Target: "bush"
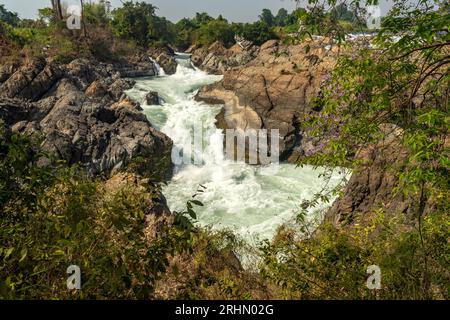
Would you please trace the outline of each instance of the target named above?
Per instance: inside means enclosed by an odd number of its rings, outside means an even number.
[[[87,179],[82,170],[76,167],[66,168],[60,165],[54,168],[38,166],[39,159],[46,155],[39,150],[37,141],[33,138],[15,135],[8,137],[2,132],[0,153],[0,298],[15,299],[117,298],[142,299],[151,297],[155,282],[168,265],[168,256],[189,249],[191,233],[180,227],[176,227],[166,223],[158,235],[151,235],[146,228],[148,222],[146,218],[148,199],[152,199],[158,191],[155,186],[147,185],[144,189],[131,184],[117,190],[108,189],[104,183]],[[82,271],[82,290],[71,292],[66,288],[66,268],[70,265],[79,265]]]
[[[222,42],[226,46],[231,46],[234,42],[234,36],[235,34],[229,23],[225,20],[212,20],[206,24],[202,25],[199,29],[195,31],[196,43],[202,45],[208,46],[217,41]]]
[[[257,45],[260,45],[272,39],[278,39],[277,35],[274,33],[268,25],[260,21],[252,24],[244,24],[241,34],[245,39],[252,41]]]
[[[324,225],[315,237],[308,240],[296,241],[292,229],[282,229],[273,244],[266,244],[263,248],[264,258],[260,271],[267,280],[277,285],[283,298],[293,299],[449,299],[450,295],[448,284],[450,280],[450,274],[448,270],[448,257],[450,253],[450,247],[447,241],[450,217],[448,213],[435,213],[426,217],[420,229],[405,226],[405,222],[398,219],[386,219],[380,210],[373,217],[370,223],[364,227],[356,226],[350,229],[337,229],[330,225]],[[366,286],[367,276],[366,272],[369,265],[378,265],[381,270],[381,290],[369,290]]]

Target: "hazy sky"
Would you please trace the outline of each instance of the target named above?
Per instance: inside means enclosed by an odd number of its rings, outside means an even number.
[[[263,8],[270,8],[275,14],[279,8],[283,7],[290,11],[295,7],[294,1],[290,0],[144,0],[153,4],[159,8],[157,14],[168,18],[173,21],[177,21],[184,17],[190,17],[194,16],[196,12],[206,12],[215,17],[221,14],[230,21],[241,22],[251,22],[257,20],[260,13]],[[0,4],[5,4],[6,8],[12,11],[18,12],[22,18],[35,18],[37,15],[37,9],[49,6],[51,2],[50,0],[0,0]],[[387,0],[380,0],[384,14],[387,10]],[[120,0],[111,0],[114,7],[120,5]],[[80,3],[76,0],[62,0],[68,3]]]

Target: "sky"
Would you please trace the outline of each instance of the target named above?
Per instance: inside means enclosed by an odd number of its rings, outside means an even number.
[[[221,14],[230,21],[237,22],[251,22],[256,21],[263,8],[270,8],[274,14],[282,7],[286,8],[290,12],[296,7],[294,1],[290,0],[139,0],[151,3],[159,8],[157,14],[175,22],[184,17],[193,17],[196,12],[206,12],[215,17]],[[50,6],[51,0],[0,0],[0,4],[4,4],[7,9],[11,11],[18,12],[21,18],[37,18],[37,9]],[[382,14],[386,13],[388,7],[387,0],[381,0]],[[110,0],[114,6],[120,6],[121,0]],[[76,0],[62,0],[68,3],[80,3]]]

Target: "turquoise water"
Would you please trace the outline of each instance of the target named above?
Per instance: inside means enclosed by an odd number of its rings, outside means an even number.
[[[191,66],[190,62],[185,56],[181,56],[176,74],[137,80],[136,86],[128,92],[131,97],[141,102],[145,113],[150,121],[155,127],[169,136],[174,142],[174,148],[182,149],[186,152],[201,154],[203,165],[184,164],[177,166],[173,179],[162,189],[172,211],[184,210],[187,202],[202,184],[207,189],[197,198],[206,205],[197,209],[199,223],[217,228],[225,228],[230,229],[250,241],[270,239],[281,224],[292,221],[300,211],[299,206],[302,200],[312,199],[313,195],[321,190],[325,182],[319,175],[325,169],[314,169],[308,166],[302,168],[289,164],[274,164],[262,167],[252,166],[242,163],[236,163],[224,158],[222,131],[215,128],[215,116],[220,112],[220,106],[212,106],[194,100],[195,92],[201,87],[221,80],[221,76],[210,75]],[[191,134],[193,126],[200,123],[203,128],[203,150],[192,150]],[[145,95],[150,90],[159,92],[164,102],[162,106],[154,106],[145,105]],[[331,204],[323,203],[309,213],[308,219],[320,222],[321,212]],[[330,187],[338,184],[348,173],[336,171],[329,182]]]

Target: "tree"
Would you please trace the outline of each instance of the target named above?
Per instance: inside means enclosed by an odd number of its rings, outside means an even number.
[[[349,6],[344,2],[339,4],[332,9],[331,13],[336,19],[345,21],[350,22],[354,22],[356,19],[356,13],[350,10],[349,11]]]
[[[20,20],[17,13],[13,13],[13,12],[7,10],[3,4],[1,4],[0,7],[0,21],[1,21],[15,27],[16,26],[19,24]]]
[[[139,44],[144,46],[149,44],[155,33],[155,13],[156,7],[148,3],[143,2],[137,3],[130,1],[124,3],[123,7],[113,10],[112,14],[113,18],[112,22],[112,26],[117,35],[134,40]]]
[[[53,9],[48,7],[49,8],[46,8],[38,9],[38,14],[39,20],[40,22],[45,24],[52,23],[55,21],[55,15]]]
[[[83,8],[84,14],[85,22],[91,25],[104,26],[108,25],[109,21],[109,18],[107,14],[107,9],[104,3],[98,3],[100,4],[92,3],[86,3]]]
[[[242,29],[241,36],[257,45],[260,45],[271,39],[278,39],[277,35],[273,32],[267,24],[261,21],[259,21],[252,24],[245,24]]]
[[[201,13],[196,13],[195,19],[194,19],[197,24],[199,25],[206,24],[214,19],[205,12]]]
[[[183,18],[175,24],[176,41],[175,42],[176,46],[182,49],[183,50],[187,49],[193,42],[194,40],[194,32],[197,28],[198,27],[194,20],[193,19]]]
[[[289,24],[290,20],[289,22],[290,17],[288,12],[285,8],[281,8],[278,12],[274,20],[275,20],[275,25],[277,26],[281,26],[283,27]]]
[[[197,39],[197,43],[203,45],[209,45],[217,41],[222,42],[226,47],[234,43],[234,32],[230,24],[226,20],[222,20],[216,19],[218,20],[213,20],[201,26],[196,32]]]
[[[56,20],[59,21],[63,20],[63,14],[62,10],[61,1],[59,0],[51,0],[53,10]]]
[[[263,9],[261,14],[259,17],[260,21],[264,23],[268,26],[270,27],[274,26],[274,21],[275,19],[270,9]]]

